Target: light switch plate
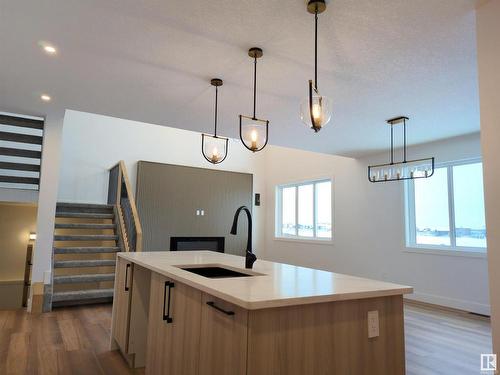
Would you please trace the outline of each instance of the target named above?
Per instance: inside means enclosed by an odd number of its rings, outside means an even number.
[[[372,338],[380,336],[379,335],[379,315],[377,310],[373,311],[369,311],[367,320],[368,322],[368,338]]]

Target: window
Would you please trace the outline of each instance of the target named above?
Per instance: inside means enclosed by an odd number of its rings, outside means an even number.
[[[278,186],[276,190],[276,237],[301,239],[328,240],[332,240],[332,183],[331,179],[324,179],[320,180],[310,181],[300,183],[283,185]]]
[[[475,252],[485,252],[487,247],[484,207],[482,163],[478,161],[468,161],[443,164],[436,167],[433,177],[426,179],[409,180],[406,185],[408,226],[407,235],[407,242],[410,247],[420,247]]]

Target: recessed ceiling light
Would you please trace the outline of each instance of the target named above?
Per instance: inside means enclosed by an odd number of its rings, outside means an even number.
[[[43,48],[46,53],[51,54],[55,54],[57,51],[55,47],[51,45],[45,45]]]
[[[52,98],[48,95],[44,94],[42,94],[40,98],[42,98],[40,99],[46,102],[49,102],[51,99]]]

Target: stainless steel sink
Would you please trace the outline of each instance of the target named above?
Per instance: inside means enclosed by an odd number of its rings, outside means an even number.
[[[245,277],[249,277],[259,275],[253,272],[251,273],[245,273],[237,271],[233,269],[215,265],[208,266],[178,266],[180,269],[197,274],[198,275],[209,278],[226,278]]]

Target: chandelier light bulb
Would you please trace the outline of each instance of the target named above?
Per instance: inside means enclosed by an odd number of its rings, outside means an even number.
[[[256,150],[258,147],[257,148],[257,143],[258,135],[256,130],[252,130],[251,135],[251,148],[252,150]]]
[[[212,161],[216,163],[217,162],[221,159],[220,158],[219,152],[217,148],[218,147],[214,147],[212,151],[212,158],[211,156]]]
[[[312,117],[313,115],[314,120],[320,122],[321,120],[321,114],[322,108],[321,110],[321,105],[317,104],[313,104]]]

